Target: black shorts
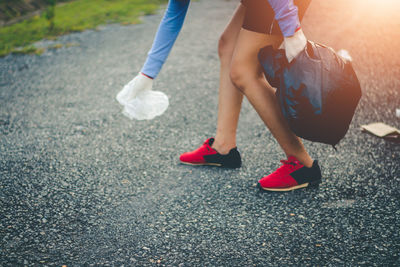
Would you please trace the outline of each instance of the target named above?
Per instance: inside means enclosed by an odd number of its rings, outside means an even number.
[[[242,27],[243,28],[250,31],[268,34],[279,35],[283,35],[276,20],[274,12],[268,1],[269,0],[241,0],[241,2],[246,8],[244,21]],[[312,0],[294,0],[294,4],[298,7],[298,13],[300,21],[303,17],[311,1]]]

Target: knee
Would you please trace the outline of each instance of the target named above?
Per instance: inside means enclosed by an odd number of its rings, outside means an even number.
[[[235,86],[238,90],[245,94],[246,80],[245,69],[239,64],[233,62],[231,66],[230,73],[230,77],[231,81]]]
[[[224,33],[220,36],[218,44],[218,54],[220,59],[224,59],[226,58],[230,59],[232,57],[233,49],[233,43],[231,39],[229,38],[228,34]]]

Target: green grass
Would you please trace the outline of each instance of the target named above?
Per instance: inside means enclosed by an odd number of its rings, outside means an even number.
[[[46,38],[51,39],[63,34],[95,28],[99,25],[108,23],[135,24],[140,22],[139,16],[153,14],[157,9],[160,3],[166,2],[166,0],[77,0],[57,6],[55,10],[55,27],[51,32],[49,29],[49,24],[44,15],[35,17],[19,23],[0,28],[0,57],[12,53],[34,53],[39,54],[44,51],[36,51],[32,43]]]
[[[27,46],[19,48],[13,49],[12,53],[15,54],[34,54],[39,55],[43,53],[44,51],[44,49],[42,48],[37,48],[33,46],[29,45],[31,46]]]

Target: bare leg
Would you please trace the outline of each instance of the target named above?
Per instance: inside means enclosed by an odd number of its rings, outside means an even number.
[[[232,58],[235,47],[245,15],[245,7],[241,4],[239,4],[231,20],[220,37],[218,50],[220,61],[220,78],[219,93],[218,116],[217,128],[214,142],[212,146],[217,151],[222,154],[227,154],[231,148],[236,147],[236,133],[243,95],[233,84],[230,78],[230,71]]]
[[[244,93],[259,115],[278,142],[287,156],[294,156],[303,164],[308,167],[312,166],[313,161],[305,149],[301,141],[290,129],[284,118],[275,95],[275,89],[270,86],[263,75],[261,67],[257,57],[260,48],[269,45],[278,46],[282,40],[279,36],[268,35],[241,29],[235,48],[230,75],[233,82],[240,91]]]

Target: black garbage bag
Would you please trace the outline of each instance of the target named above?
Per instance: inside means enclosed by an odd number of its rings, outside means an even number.
[[[334,147],[344,137],[347,132],[356,108],[361,97],[361,90],[360,85],[351,63],[337,54],[333,49],[320,44],[308,41],[306,48],[289,64],[286,58],[285,51],[281,49],[277,50],[270,46],[261,49],[258,56],[267,80],[272,86],[277,88],[276,94],[282,111],[292,130],[296,135],[307,140],[329,144]]]

